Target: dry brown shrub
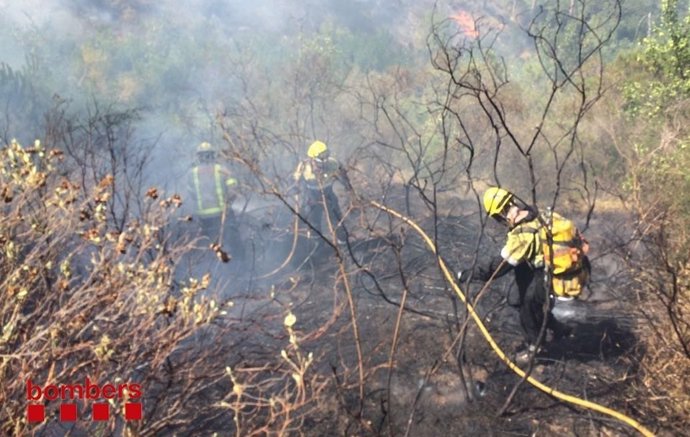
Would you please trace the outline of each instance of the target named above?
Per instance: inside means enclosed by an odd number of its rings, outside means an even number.
[[[688,274],[690,270],[686,265],[677,275],[677,292],[666,295],[662,294],[664,287],[660,287],[658,282],[654,285],[648,284],[647,290],[656,298],[649,299],[646,303],[647,308],[644,312],[647,317],[648,322],[641,334],[641,342],[647,350],[641,361],[641,387],[636,387],[632,390],[636,397],[639,397],[644,409],[659,420],[666,429],[682,432],[690,417],[690,356],[686,348],[690,339],[690,331],[688,323],[688,314],[690,314],[690,282]],[[673,280],[666,275],[666,286],[673,288]]]
[[[63,163],[63,152],[44,148],[38,141],[31,149],[14,142],[0,150],[0,186],[3,192],[0,243],[0,427],[2,435],[110,435],[149,436],[176,433],[190,435],[203,430],[232,428],[232,409],[241,420],[243,436],[262,429],[297,430],[324,383],[313,380],[307,364],[313,357],[299,353],[297,336],[290,331],[290,346],[281,358],[280,354],[267,354],[276,342],[250,347],[242,344],[245,338],[233,334],[247,329],[253,321],[233,318],[231,302],[216,301],[210,294],[211,277],[183,278],[175,270],[177,263],[190,252],[191,241],[176,237],[174,211],[181,201],[176,195],[167,198],[155,188],[138,195],[146,205],[142,217],[123,216],[117,228],[111,218],[114,186],[119,175],[109,174],[87,187],[77,183]],[[110,420],[98,423],[91,420],[91,401],[78,399],[79,416],[77,422],[60,422],[57,417],[60,401],[40,401],[46,406],[46,420],[40,423],[27,423],[27,380],[40,386],[84,383],[86,378],[95,383],[141,383],[144,418],[140,421],[125,421],[121,410],[128,397],[112,399]],[[216,403],[228,390],[235,394],[240,387],[253,398],[230,399],[230,409]],[[237,368],[238,380],[228,378],[228,368]],[[270,319],[262,319],[263,330],[270,330]],[[270,356],[257,366],[256,356]],[[270,413],[261,409],[270,405]]]

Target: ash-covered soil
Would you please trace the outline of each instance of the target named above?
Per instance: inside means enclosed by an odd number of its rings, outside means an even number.
[[[493,352],[472,321],[466,322],[466,309],[442,276],[435,257],[416,233],[399,221],[369,207],[351,212],[346,221],[351,238],[347,246],[339,246],[339,255],[331,245],[301,235],[293,252],[289,218],[279,213],[251,217],[250,229],[263,231],[252,236],[253,249],[261,262],[245,263],[230,276],[221,272],[217,277],[222,286],[221,299],[232,299],[234,304],[226,320],[245,327],[244,340],[233,352],[232,366],[252,366],[271,360],[287,345],[287,336],[281,322],[288,310],[296,315],[301,348],[315,355],[314,371],[329,383],[319,407],[308,413],[300,431],[304,435],[396,435],[423,436],[462,435],[631,435],[633,430],[605,416],[556,400],[524,382],[506,409],[505,402],[520,379]],[[641,352],[636,345],[637,320],[631,319],[627,302],[615,299],[611,288],[618,286],[615,263],[596,249],[606,245],[604,223],[611,225],[611,216],[594,220],[587,234],[592,246],[593,282],[580,301],[556,304],[555,315],[573,328],[571,336],[553,342],[549,337],[530,374],[550,387],[636,417],[634,405],[627,405],[624,394]],[[439,252],[453,270],[471,265],[475,256],[488,257],[500,250],[504,229],[489,223],[478,247],[478,238],[482,231],[476,203],[450,199],[434,218],[430,211],[417,203],[410,210],[420,213],[413,217],[438,242]],[[511,273],[492,284],[475,306],[498,345],[511,357],[522,343]],[[388,198],[388,203],[405,211],[403,196]],[[359,397],[359,366],[364,376],[364,400]],[[482,284],[474,284],[467,292],[474,298]],[[353,324],[353,310],[361,356],[360,362]],[[290,262],[273,274],[291,252]],[[348,289],[355,307],[351,310]],[[402,301],[405,305],[397,325]]]

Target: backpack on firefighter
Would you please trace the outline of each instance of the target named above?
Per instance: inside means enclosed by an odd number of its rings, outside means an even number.
[[[587,256],[589,249],[589,244],[572,221],[550,210],[541,216],[542,226],[540,230],[540,236],[547,275],[551,282],[553,294],[558,297],[577,298],[589,281],[591,268]]]

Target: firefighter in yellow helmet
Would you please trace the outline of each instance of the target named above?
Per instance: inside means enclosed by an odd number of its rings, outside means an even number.
[[[327,227],[322,227],[323,215],[325,210],[331,222],[335,229],[338,242],[342,244],[347,240],[347,232],[342,223],[342,215],[338,200],[333,189],[334,182],[338,181],[344,185],[346,189],[351,190],[352,186],[345,170],[337,160],[331,156],[327,146],[324,142],[316,140],[310,145],[307,151],[307,159],[300,162],[293,174],[294,181],[298,184],[301,195],[301,216],[313,227],[324,235],[328,237]]]
[[[505,225],[508,229],[506,240],[500,254],[477,266],[473,273],[468,270],[463,270],[458,273],[458,280],[462,282],[470,279],[485,282],[492,277],[497,278],[513,270],[520,297],[519,314],[526,345],[516,356],[516,362],[524,365],[540,348],[538,344],[540,330],[544,320],[544,307],[548,300],[547,326],[553,333],[553,338],[558,339],[569,334],[569,328],[555,319],[551,312],[553,305],[549,290],[545,285],[545,266],[540,233],[542,225],[535,209],[518,200],[511,192],[499,187],[490,187],[485,192],[482,199],[485,212],[492,218]]]
[[[203,235],[211,240],[211,242],[220,244],[224,251],[229,252],[234,256],[242,258],[243,252],[236,221],[231,205],[235,198],[238,183],[227,168],[217,162],[218,155],[215,147],[208,142],[201,142],[196,149],[196,161],[188,177],[188,190],[194,210],[194,218],[199,224]]]

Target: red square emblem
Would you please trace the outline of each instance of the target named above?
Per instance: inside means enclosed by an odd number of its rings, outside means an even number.
[[[43,422],[45,418],[45,409],[44,405],[29,404],[27,407],[27,419],[29,423],[36,422]]]
[[[60,421],[65,422],[63,421],[68,421],[72,422],[77,420],[77,404],[60,404]]]
[[[129,421],[132,420],[142,420],[142,403],[125,403],[125,419]]]
[[[94,403],[92,406],[92,421],[107,421],[109,418],[109,405],[106,403]]]

